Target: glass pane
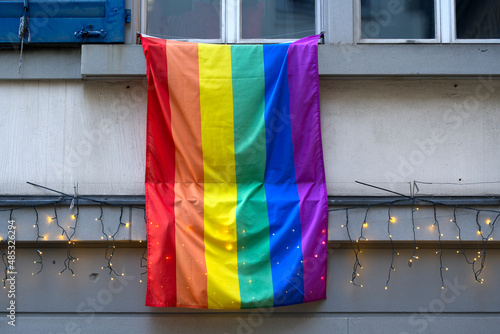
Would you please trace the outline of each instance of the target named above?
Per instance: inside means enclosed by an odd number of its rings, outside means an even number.
[[[456,23],[457,39],[500,39],[500,0],[456,0]]]
[[[361,37],[364,39],[435,39],[435,7],[434,0],[361,0]]]
[[[146,33],[150,35],[163,38],[178,39],[220,39],[221,29],[221,1],[207,0],[147,0],[148,7]]]
[[[315,0],[242,0],[242,23],[242,39],[296,39],[316,34],[315,19]]]

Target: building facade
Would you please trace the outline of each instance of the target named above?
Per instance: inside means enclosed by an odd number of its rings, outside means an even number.
[[[57,15],[64,15],[68,1],[54,1],[52,7],[37,7],[34,0],[27,14],[31,36],[6,36],[0,54],[0,128],[3,136],[0,142],[0,236],[7,241],[9,220],[17,225],[15,298],[9,297],[10,280],[0,294],[1,332],[81,333],[111,331],[153,333],[269,333],[440,333],[444,331],[494,333],[499,324],[500,298],[496,283],[500,274],[500,259],[494,226],[499,213],[500,157],[497,147],[499,136],[500,76],[498,15],[499,1],[431,0],[417,3],[403,0],[373,1],[155,1],[126,0],[120,8],[120,1],[97,1],[106,14],[123,9],[120,42],[96,43],[91,34],[100,32],[99,25],[79,27],[81,42],[35,40]],[[324,31],[323,45],[319,45],[319,59],[322,130],[328,194],[330,199],[327,300],[282,308],[234,311],[213,311],[145,307],[145,257],[144,185],[147,87],[145,59],[137,38],[138,31],[157,36],[220,43],[257,43],[280,42]],[[11,300],[15,300],[15,327],[9,325]],[[28,181],[55,190],[69,196],[31,185]],[[1,20],[20,16],[6,11]],[[77,185],[78,203],[71,204]],[[24,43],[20,65],[20,40]]]

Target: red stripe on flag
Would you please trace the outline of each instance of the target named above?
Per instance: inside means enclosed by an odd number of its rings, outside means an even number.
[[[176,265],[175,242],[175,220],[174,207],[175,195],[174,191],[175,173],[175,149],[172,135],[171,122],[171,109],[169,103],[168,78],[166,52],[166,45],[164,40],[147,38],[141,38],[147,62],[148,88],[146,163],[146,173],[145,177],[146,189],[147,226],[148,248],[148,280],[146,300],[146,306],[176,306]]]

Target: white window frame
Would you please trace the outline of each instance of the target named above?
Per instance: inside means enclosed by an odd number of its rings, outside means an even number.
[[[410,44],[419,44],[440,43],[441,41],[440,37],[441,37],[442,28],[441,21],[442,3],[449,0],[434,0],[435,8],[435,39],[385,39],[381,38],[365,39],[362,38],[361,17],[361,0],[357,0],[355,7],[355,22],[354,20],[356,26],[355,33],[357,37],[356,40],[361,44],[403,44],[401,43]]]
[[[236,19],[236,27],[228,26],[228,43],[247,43],[252,44],[275,43],[281,43],[292,42],[297,39],[245,39],[241,38],[242,30],[242,15],[241,17],[242,9],[242,0],[236,0],[237,4],[236,8],[234,10],[233,14]],[[320,34],[322,30],[322,16],[323,0],[315,0],[315,33]],[[229,0],[225,0],[231,3],[234,1]],[[234,33],[231,35],[229,34]]]
[[[178,39],[184,41],[210,43],[218,43],[233,44],[238,43],[242,44],[246,43],[251,44],[276,43],[291,42],[297,39],[245,39],[241,38],[241,26],[242,22],[241,15],[241,0],[221,0],[221,39]],[[323,4],[325,0],[315,0],[315,5],[316,11],[315,15],[316,35],[323,31],[322,26],[323,22],[322,13]],[[141,33],[146,33],[147,13],[147,0],[141,0]]]
[[[454,0],[450,0],[451,2],[450,15],[451,29],[452,33],[451,40],[452,43],[463,44],[463,43],[468,44],[483,44],[500,43],[500,39],[458,39],[457,36],[456,13],[456,1]]]
[[[421,43],[466,44],[489,44],[500,43],[500,39],[457,39],[456,12],[456,0],[435,0],[436,25],[435,29],[436,33],[436,39],[361,39],[361,0],[356,0],[355,17],[355,32],[356,40],[361,44],[406,44]]]

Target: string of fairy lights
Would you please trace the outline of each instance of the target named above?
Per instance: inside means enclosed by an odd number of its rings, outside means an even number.
[[[118,273],[113,267],[112,260],[116,250],[116,238],[121,229],[130,227],[130,222],[124,222],[124,209],[127,208],[131,210],[143,210],[144,224],[146,224],[146,215],[144,207],[132,205],[119,205],[120,209],[119,220],[113,233],[108,235],[106,232],[106,225],[104,219],[104,207],[113,208],[118,205],[76,195],[72,199],[70,208],[74,212],[70,218],[71,224],[66,227],[61,223],[61,219],[58,212],[62,207],[62,203],[67,201],[71,196],[48,188],[42,187],[56,192],[64,196],[56,201],[32,207],[34,214],[34,221],[33,226],[36,236],[34,240],[35,258],[33,262],[35,266],[32,276],[39,275],[44,270],[44,262],[43,253],[40,249],[44,241],[48,241],[46,237],[41,232],[39,208],[44,207],[53,207],[53,214],[47,218],[49,224],[55,223],[60,233],[60,239],[66,241],[64,266],[59,273],[59,275],[69,272],[72,276],[76,275],[72,264],[80,259],[72,255],[72,245],[76,245],[75,235],[77,232],[80,220],[80,208],[79,199],[84,199],[92,201],[99,206],[100,215],[94,220],[99,223],[102,234],[101,239],[105,239],[106,246],[104,254],[105,265],[100,268],[103,270],[107,270],[111,280],[118,276],[124,276],[124,273]],[[0,255],[3,265],[3,276],[2,281],[5,289],[8,276],[10,272],[7,254],[8,237],[4,239],[0,238]],[[140,277],[141,283],[143,276],[147,274],[147,268],[146,249],[144,249],[140,261],[140,266],[143,270]],[[4,209],[0,209],[0,212],[5,211],[9,211],[9,222],[14,220],[14,212],[27,209],[27,207],[19,207]]]
[[[412,233],[412,241],[411,254],[406,264],[411,268],[415,261],[419,260],[419,248],[417,240],[417,232],[420,228],[416,221],[420,208],[415,204],[420,203],[432,208],[432,217],[430,225],[437,234],[436,253],[439,257],[439,274],[442,290],[445,285],[445,274],[448,269],[444,264],[443,252],[442,227],[438,217],[438,209],[452,209],[452,216],[449,220],[456,229],[459,248],[455,253],[462,255],[467,265],[470,265],[475,281],[482,284],[484,280],[481,276],[486,265],[487,249],[488,242],[494,240],[492,236],[497,222],[500,217],[500,210],[481,209],[464,205],[451,205],[432,200],[395,193],[402,197],[388,202],[355,206],[330,208],[331,212],[344,211],[344,219],[340,228],[345,228],[350,247],[354,255],[354,260],[350,282],[355,286],[362,288],[363,284],[359,283],[360,272],[363,267],[361,263],[362,244],[369,241],[365,235],[366,230],[369,225],[370,212],[376,208],[380,209],[387,208],[387,237],[391,248],[390,264],[384,289],[389,290],[392,274],[396,269],[396,259],[400,254],[396,247],[396,243],[392,233],[392,228],[399,220],[393,212],[395,205],[399,204],[401,209],[407,208],[411,211],[409,221]],[[124,205],[114,204],[77,195],[75,190],[75,196],[57,192],[64,196],[53,202],[40,205],[32,206],[35,232],[34,245],[34,269],[31,275],[38,275],[44,271],[44,260],[42,251],[43,243],[48,240],[41,230],[39,209],[43,206],[45,211],[52,209],[52,213],[48,218],[48,223],[55,223],[60,234],[60,239],[66,241],[64,266],[58,275],[63,275],[67,272],[75,276],[74,262],[80,259],[72,255],[72,248],[76,243],[75,236],[81,222],[79,200],[83,199],[93,202],[98,208],[99,212],[94,219],[101,231],[101,240],[105,241],[104,264],[101,269],[106,270],[112,281],[115,277],[125,275],[115,270],[113,266],[113,259],[116,254],[116,238],[120,231],[130,227],[130,223],[124,220],[125,209],[134,210],[142,210],[144,223],[146,225],[146,212],[144,207],[132,205]],[[477,229],[477,234],[480,238],[480,250],[467,249],[464,243],[462,232],[463,225],[468,223],[469,230],[471,222]],[[9,271],[7,239],[0,240],[0,255],[3,265],[3,285],[5,286]],[[362,218],[358,238],[354,235],[352,227],[353,219],[350,213],[357,210],[363,210],[360,216]],[[62,203],[67,201],[72,198],[70,209],[72,213],[69,220],[73,222],[68,225],[61,223],[66,220],[61,218],[60,211],[63,207]],[[141,273],[139,281],[143,283],[143,279],[147,272],[147,248],[144,248],[140,260]],[[117,221],[112,221],[105,217],[106,208],[114,209],[119,207],[120,213]],[[8,212],[9,221],[14,220],[16,211],[30,208],[21,206],[12,208],[0,209],[0,212]],[[468,211],[475,213],[474,221],[463,219]],[[489,218],[482,222],[481,216],[487,213]]]
[[[359,270],[363,268],[360,261],[360,254],[362,251],[359,245],[362,241],[369,241],[364,235],[364,231],[368,226],[368,214],[370,210],[375,207],[387,207],[388,218],[387,219],[387,233],[390,244],[391,252],[391,259],[385,286],[385,290],[388,290],[391,279],[391,273],[396,270],[395,264],[395,260],[399,253],[396,249],[396,245],[391,230],[391,226],[395,224],[398,220],[392,213],[394,205],[404,201],[404,206],[409,200],[410,219],[413,238],[413,243],[412,252],[408,260],[407,265],[411,268],[414,262],[419,259],[418,253],[419,249],[416,230],[421,229],[416,223],[416,212],[420,210],[416,205],[417,200],[425,204],[432,207],[433,215],[433,220],[430,227],[436,229],[437,234],[438,248],[435,253],[439,256],[439,275],[441,283],[441,289],[445,288],[445,282],[444,273],[449,269],[444,265],[443,254],[443,244],[442,239],[443,235],[438,217],[437,210],[438,207],[453,209],[453,216],[449,221],[455,225],[457,232],[457,239],[460,245],[460,249],[455,253],[463,255],[465,262],[470,265],[473,273],[475,282],[482,284],[485,280],[480,277],[485,267],[487,252],[487,243],[492,240],[496,222],[500,217],[500,211],[489,209],[480,209],[464,205],[451,205],[428,199],[409,196],[381,188],[375,187],[401,196],[401,198],[384,203],[338,208],[330,208],[330,212],[340,211],[345,211],[345,220],[340,228],[346,228],[346,234],[349,240],[350,247],[354,254],[354,263],[350,283],[358,287],[364,286],[356,281],[360,275]],[[471,249],[468,254],[462,238],[462,230],[459,224],[457,210],[461,210],[475,213],[475,218],[474,222],[477,228],[477,233],[481,240],[481,247],[475,256],[470,255]],[[350,211],[365,210],[364,217],[361,223],[361,229],[359,238],[353,238],[349,226],[352,220],[349,215]],[[489,231],[485,231],[480,220],[480,215],[487,213],[488,215],[495,214],[493,221],[489,218],[483,222],[489,227]],[[358,182],[364,185],[370,186],[372,185],[365,184]]]

